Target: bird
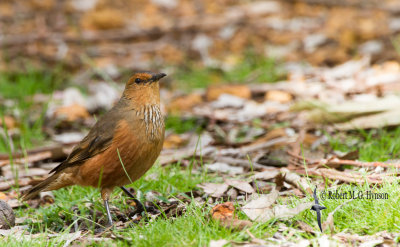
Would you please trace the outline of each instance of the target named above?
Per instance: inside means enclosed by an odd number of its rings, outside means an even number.
[[[325,207],[320,205],[319,202],[316,192],[317,187],[316,189],[315,187],[313,194],[313,198],[314,196],[315,204],[311,207],[311,211],[312,210],[316,211],[317,217],[317,219],[318,225],[322,233],[321,216],[321,210],[323,210],[327,208]]]
[[[96,122],[89,132],[72,150],[68,157],[56,167],[50,171],[50,176],[32,188],[22,195],[22,200],[28,200],[33,198],[43,191],[50,191],[74,185],[87,186],[99,188],[104,202],[108,220],[108,224],[112,226],[113,222],[109,207],[109,198],[115,187],[119,187],[130,197],[135,200],[137,207],[143,210],[143,206],[124,186],[133,182],[145,174],[152,166],[158,157],[162,149],[165,131],[164,120],[160,107],[160,91],[159,80],[167,75],[163,73],[146,72],[135,72],[127,83],[120,99],[115,105]]]

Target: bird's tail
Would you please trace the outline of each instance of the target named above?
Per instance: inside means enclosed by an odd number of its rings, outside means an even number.
[[[29,200],[37,196],[40,192],[44,191],[53,190],[49,188],[50,184],[56,180],[59,176],[59,174],[57,173],[55,174],[54,174],[49,177],[32,188],[24,194],[23,194],[21,199],[24,200]]]

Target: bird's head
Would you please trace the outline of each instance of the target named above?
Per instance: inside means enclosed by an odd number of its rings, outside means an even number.
[[[148,104],[158,104],[160,100],[159,91],[159,83],[158,83],[160,79],[166,76],[166,73],[143,72],[137,72],[130,78],[126,84],[123,96],[124,97],[137,103]]]

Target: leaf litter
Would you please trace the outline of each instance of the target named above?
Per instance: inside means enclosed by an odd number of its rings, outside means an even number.
[[[259,222],[279,224],[310,208],[312,203],[310,195],[313,188],[327,180],[337,184],[366,184],[372,186],[397,180],[397,173],[390,169],[399,167],[400,163],[375,161],[371,162],[360,161],[355,155],[341,156],[331,150],[322,131],[348,133],[353,130],[400,125],[398,106],[400,101],[399,94],[400,65],[394,60],[382,59],[375,54],[387,44],[379,39],[400,30],[392,14],[385,13],[385,18],[390,19],[390,30],[379,30],[380,20],[366,26],[373,27],[376,32],[376,40],[366,41],[370,34],[368,29],[347,27],[348,17],[365,20],[358,14],[343,15],[344,9],[338,8],[326,17],[337,20],[337,25],[322,20],[316,15],[311,15],[313,8],[302,8],[303,13],[313,16],[308,18],[279,18],[281,3],[273,1],[266,3],[250,3],[244,6],[227,8],[221,16],[233,16],[235,21],[246,19],[242,24],[254,27],[260,21],[247,23],[247,19],[261,18],[272,33],[273,51],[281,51],[283,57],[301,57],[305,54],[311,65],[296,62],[285,64],[287,79],[274,84],[262,83],[243,85],[219,85],[184,95],[172,93],[162,88],[164,113],[192,117],[205,123],[200,137],[194,130],[182,134],[167,130],[166,143],[158,162],[164,167],[177,162],[183,167],[188,167],[192,160],[202,160],[206,165],[193,164],[193,173],[206,172],[215,176],[215,181],[199,183],[195,190],[169,198],[164,198],[154,190],[143,195],[152,202],[145,202],[149,209],[146,215],[136,215],[132,209],[121,210],[113,206],[112,210],[119,220],[116,227],[122,229],[131,224],[140,224],[141,220],[148,222],[164,214],[169,218],[179,217],[184,213],[189,202],[193,199],[202,206],[212,206],[210,213],[212,219],[220,221],[222,226],[241,231]],[[72,147],[86,133],[81,129],[86,129],[96,121],[92,114],[108,108],[114,103],[121,91],[120,87],[111,87],[106,82],[98,85],[90,85],[89,95],[85,96],[74,87],[55,92],[46,113],[44,128],[49,138],[48,146],[19,152],[13,147],[10,154],[0,154],[0,188],[3,200],[13,209],[27,206],[18,201],[18,194],[11,188],[17,188],[23,192],[42,179],[60,161],[66,158]],[[370,237],[335,231],[333,217],[338,208],[329,213],[325,225],[331,229],[331,239],[326,235],[318,236],[316,243],[323,245],[352,242],[366,246],[381,244],[394,244],[393,233],[380,232]],[[85,18],[83,25],[86,40],[95,44],[91,47],[100,53],[108,54],[112,49],[107,49],[96,41],[110,26],[122,28],[127,24],[119,18],[112,24],[97,19],[95,15],[83,14]],[[258,239],[247,229],[250,241],[241,246],[280,244],[309,246],[311,241],[302,239],[295,243],[284,237],[281,232],[309,232],[316,235],[315,228],[303,222],[298,222],[298,228],[280,227],[277,233],[267,239]],[[370,53],[356,60],[351,60],[348,53],[356,49],[353,39],[338,40],[329,33],[336,29],[345,30],[365,41],[359,48],[364,53]],[[200,40],[207,40],[210,46],[216,39],[210,33],[194,37],[188,49],[200,51],[202,63],[213,63],[214,59]],[[13,138],[19,135],[18,115],[1,118],[1,139]],[[76,217],[76,229],[65,235],[67,245],[91,231],[86,219]],[[19,238],[37,238],[26,230],[25,220],[17,217],[15,226],[9,230],[1,230],[0,235],[7,236],[13,235]],[[48,29],[69,47],[72,55],[64,58],[68,61],[80,53],[74,37],[61,35]],[[327,30],[327,33],[311,34],[307,33],[294,37],[283,37],[281,33],[287,33],[299,25],[308,30]],[[49,192],[27,203],[33,207],[54,204],[54,196]],[[36,42],[41,39],[48,43],[52,34],[40,37],[17,34],[22,43]],[[112,78],[118,78],[118,72],[106,61],[94,60]],[[86,205],[96,217],[87,219],[99,225],[105,224],[101,213],[90,203]],[[175,32],[183,32],[197,25],[189,18],[186,26],[174,27]],[[4,45],[13,47],[15,38],[7,34],[0,42]],[[74,80],[90,81],[91,74],[79,73]],[[106,36],[110,46],[116,46],[113,42],[119,36],[109,32]],[[285,40],[298,39],[302,45],[284,46]],[[222,246],[231,242],[224,240],[211,241],[210,246]],[[295,206],[289,205],[288,199],[297,197],[301,201]],[[141,31],[151,27],[155,24],[139,22]],[[161,35],[172,31],[168,26],[158,30]],[[221,37],[231,37],[228,29],[220,33]],[[229,64],[222,60],[220,67],[225,69]],[[93,238],[99,241],[107,238],[100,235]],[[134,200],[127,199],[128,205],[135,206]],[[119,16],[111,11],[104,16]],[[211,29],[220,28],[217,20]],[[388,8],[386,0],[379,9]],[[147,38],[143,43],[157,44]],[[89,36],[86,29],[97,31]],[[288,9],[289,16],[298,10]],[[50,238],[64,235],[60,234],[48,235]],[[138,35],[130,32],[128,39]],[[8,134],[2,129],[4,125],[9,130]],[[236,36],[251,38],[250,34]],[[77,216],[81,216],[78,209],[74,210]],[[320,66],[333,63],[332,67]],[[247,218],[241,218],[240,213],[245,214]],[[66,226],[74,222],[65,221]],[[49,51],[49,57],[56,56]],[[346,17],[342,20],[335,15]],[[42,100],[37,96],[37,103]]]
[[[302,201],[295,207],[283,204],[281,200],[294,195],[301,198],[305,198],[310,195],[312,181],[307,177],[311,175],[324,179],[346,183],[362,184],[366,182],[370,184],[379,184],[386,180],[393,180],[395,174],[387,172],[377,172],[371,168],[380,167],[385,170],[399,165],[381,162],[365,162],[342,158],[333,153],[326,153],[331,157],[319,159],[309,158],[299,153],[299,145],[305,141],[305,137],[300,130],[307,127],[308,134],[316,137],[314,142],[319,140],[313,129],[318,130],[317,125],[321,120],[316,121],[308,112],[318,115],[334,128],[355,123],[355,120],[373,116],[392,111],[392,103],[399,100],[389,93],[388,96],[371,103],[371,107],[359,107],[365,104],[354,102],[330,107],[331,102],[320,104],[315,102],[303,104],[317,95],[315,81],[309,85],[314,88],[313,94],[301,94],[302,90],[292,91],[285,84],[296,87],[296,82],[287,81],[271,85],[264,89],[259,87],[246,87],[251,93],[244,97],[229,96],[230,91],[220,87],[218,93],[212,93],[213,87],[203,94],[208,99],[187,112],[187,108],[180,109],[194,116],[204,118],[209,124],[196,143],[197,136],[194,132],[182,138],[189,140],[178,145],[170,145],[161,153],[160,161],[163,166],[179,161],[183,164],[194,156],[208,163],[203,167],[193,167],[200,172],[204,168],[210,173],[215,173],[222,177],[222,183],[203,183],[196,186],[201,189],[197,193],[200,199],[203,193],[212,197],[209,201],[198,200],[202,203],[216,203],[221,199],[228,202],[215,205],[210,212],[212,219],[219,221],[225,227],[240,230],[252,225],[251,221],[239,219],[235,211],[240,210],[253,222],[269,222],[273,219],[280,220],[290,219],[312,206],[313,201]],[[79,138],[74,138],[69,131],[52,137],[62,148],[61,152],[52,149],[43,151],[27,150],[25,157],[10,160],[7,158],[0,160],[3,175],[1,181],[9,186],[0,187],[4,192],[19,183],[20,191],[28,189],[35,180],[44,177],[55,166],[46,166],[54,160],[65,158],[70,148]],[[179,217],[184,211],[188,198],[182,196],[181,201],[160,200],[148,194],[157,204],[146,202],[149,207],[148,216],[132,215],[133,211],[121,212],[113,206],[112,211],[120,221],[117,226],[122,228],[131,223],[140,222],[143,217],[159,217],[162,212],[169,217]],[[53,194],[49,193],[29,203],[32,207],[54,203]],[[319,91],[325,93],[330,90],[347,95],[349,88],[341,89],[321,81]],[[347,171],[337,170],[346,165],[370,169],[367,176],[354,169]],[[280,164],[265,160],[266,155],[278,154],[285,157]],[[254,126],[253,121],[260,119],[269,125],[258,127],[263,131],[249,132]],[[329,215],[324,225],[334,231],[333,213]],[[266,102],[261,102],[248,96],[261,93],[265,93]],[[76,233],[87,230],[84,221],[78,219]],[[269,128],[283,121],[289,122],[288,127]],[[303,92],[310,92],[307,82],[303,82]],[[15,171],[11,170],[11,165],[18,169],[19,177],[15,180]],[[8,203],[15,199],[15,195],[7,195]],[[242,127],[245,134],[253,133],[243,137],[239,134]],[[320,70],[315,69],[316,78],[321,77]],[[328,76],[334,79],[337,68]],[[325,108],[313,107],[326,104]],[[311,229],[303,225],[299,229]],[[308,70],[308,78],[313,74]],[[173,134],[176,138],[183,134]],[[97,222],[103,225],[103,219]],[[364,125],[356,125],[358,129]],[[94,215],[102,213],[94,211]],[[279,102],[273,104],[269,101]],[[318,239],[323,242],[328,240]]]

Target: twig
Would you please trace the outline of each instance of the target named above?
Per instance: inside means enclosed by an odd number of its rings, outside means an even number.
[[[331,167],[337,167],[343,165],[349,165],[363,167],[374,167],[393,168],[400,168],[400,164],[387,163],[379,162],[365,162],[353,160],[342,160],[336,157],[328,159],[313,160],[308,158],[303,157],[294,153],[290,151],[288,151],[289,156],[290,155],[294,162],[300,161],[301,163],[304,161],[310,166],[323,166],[325,165]]]

